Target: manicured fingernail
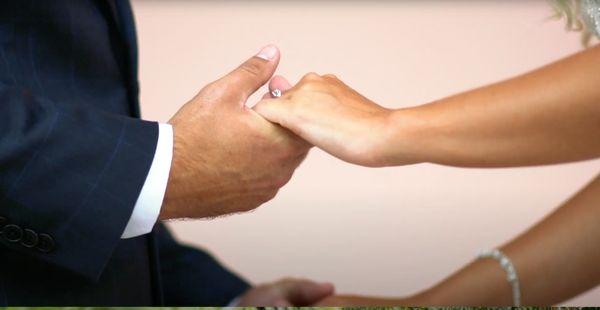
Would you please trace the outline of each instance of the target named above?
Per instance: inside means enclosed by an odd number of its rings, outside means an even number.
[[[270,45],[265,47],[255,56],[266,60],[270,60],[274,59],[278,52],[278,50],[274,45]]]

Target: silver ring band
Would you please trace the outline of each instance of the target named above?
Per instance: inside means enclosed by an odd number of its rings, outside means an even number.
[[[271,93],[271,94],[274,98],[278,98],[281,97],[282,93],[283,92],[279,89],[274,89]]]

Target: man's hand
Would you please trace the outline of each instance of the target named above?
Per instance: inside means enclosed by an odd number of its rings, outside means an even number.
[[[278,307],[299,306],[307,306],[312,305],[329,296],[334,293],[334,286],[329,283],[317,283],[309,280],[291,279],[284,279],[274,283],[261,285],[252,288],[242,295],[235,305],[236,307],[245,306],[274,306]]]
[[[189,102],[182,107],[170,121],[174,130],[174,152],[169,180],[160,219],[212,217],[237,212],[252,210],[275,196],[279,188],[286,184],[299,164],[304,160],[310,146],[304,141],[290,132],[267,121],[245,105],[247,98],[269,80],[275,71],[280,58],[279,50],[274,46],[267,46],[257,55],[248,60],[235,70],[224,77],[206,86]]]

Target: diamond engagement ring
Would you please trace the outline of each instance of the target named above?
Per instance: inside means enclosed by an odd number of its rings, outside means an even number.
[[[274,89],[271,93],[273,97],[277,98],[281,97],[282,93],[280,89]]]

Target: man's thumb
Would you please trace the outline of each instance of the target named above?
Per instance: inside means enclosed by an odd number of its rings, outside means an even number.
[[[221,81],[230,84],[232,91],[239,92],[239,95],[244,99],[246,99],[255,92],[271,78],[276,69],[280,59],[280,53],[277,47],[273,45],[268,45],[262,49],[259,53],[246,61],[233,71],[221,79]]]

